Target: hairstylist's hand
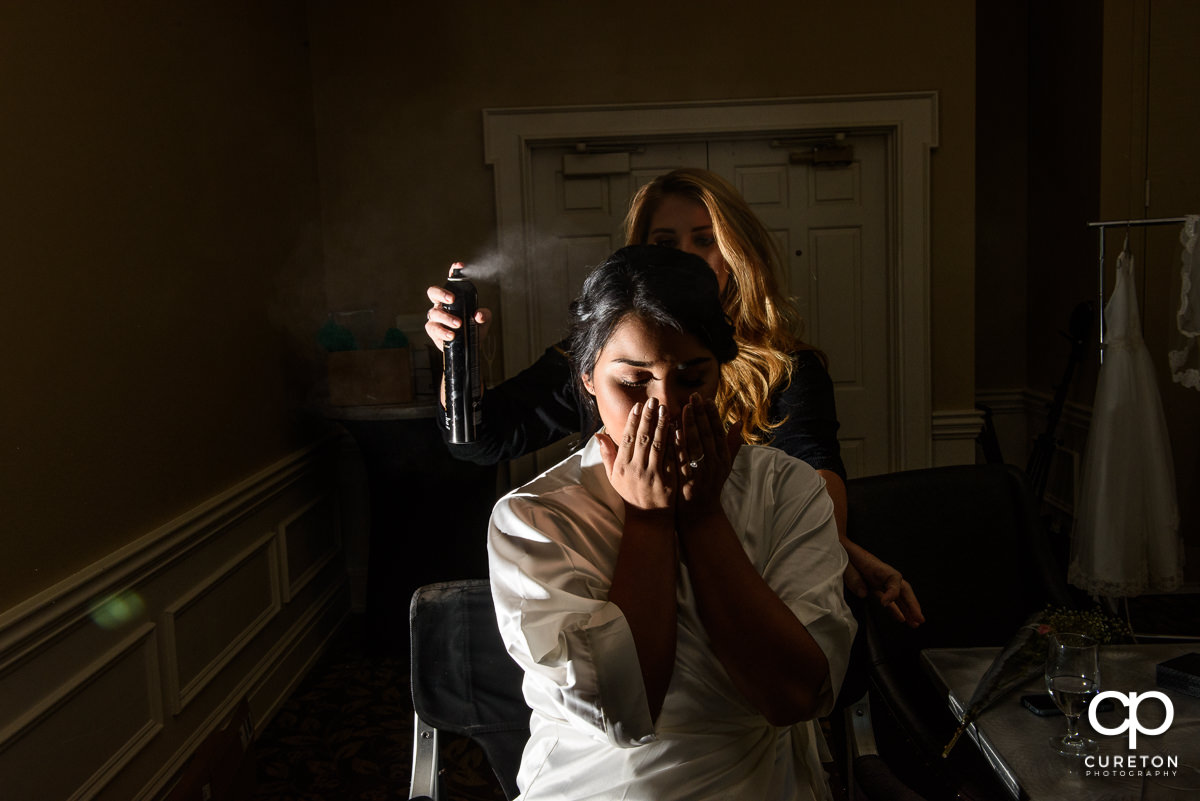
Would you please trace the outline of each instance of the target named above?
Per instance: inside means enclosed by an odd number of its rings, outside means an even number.
[[[909,582],[904,579],[899,571],[859,545],[847,540],[842,542],[850,560],[844,574],[844,583],[856,596],[864,598],[870,593],[898,621],[914,628],[925,621],[920,605]]]
[[[461,328],[463,321],[445,310],[442,304],[452,304],[455,298],[453,293],[440,286],[429,286],[427,290],[427,296],[431,302],[432,307],[427,314],[426,332],[432,342],[439,350],[443,349],[445,343],[454,339],[457,329]],[[481,307],[476,310],[475,320],[480,326],[480,339],[486,336],[492,317],[489,309]]]
[[[643,403],[635,404],[629,413],[619,445],[604,431],[597,435],[602,458],[609,480],[628,506],[645,511],[661,511],[674,513],[677,493],[677,469],[674,464],[674,449],[668,435],[667,412],[654,397]]]
[[[727,433],[713,401],[705,401],[694,392],[682,412],[679,455],[680,485],[679,513],[681,525],[685,525],[706,515],[721,511],[720,497],[723,486],[730,473],[733,461],[743,441],[741,435],[742,423],[735,423]]]

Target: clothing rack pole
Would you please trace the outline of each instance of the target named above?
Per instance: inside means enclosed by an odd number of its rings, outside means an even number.
[[[1110,227],[1134,227],[1176,224],[1181,224],[1187,221],[1185,217],[1144,219],[1136,220],[1118,220],[1087,222],[1088,227],[1099,228],[1099,263],[1098,267],[1099,279],[1098,305],[1099,317],[1099,360],[1103,365],[1104,351],[1103,347],[1105,330],[1104,311],[1104,300],[1105,230]]]

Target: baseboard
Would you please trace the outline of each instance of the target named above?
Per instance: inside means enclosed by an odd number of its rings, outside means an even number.
[[[344,564],[333,456],[328,439],[293,454],[0,615],[0,783],[5,797],[71,801],[148,801],[159,796],[198,744],[224,720],[244,697],[250,700],[254,722],[266,721],[311,665],[350,609],[350,588]]]

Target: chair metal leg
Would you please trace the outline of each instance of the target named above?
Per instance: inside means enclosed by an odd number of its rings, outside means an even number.
[[[859,756],[878,755],[870,710],[869,693],[865,693],[860,699],[846,708],[846,728],[851,740],[848,754],[851,760]]]
[[[847,746],[847,776],[848,794],[851,799],[870,801],[924,801],[923,797],[904,784],[893,772],[884,759],[879,755],[870,710],[869,693],[865,693],[860,699],[845,709]]]
[[[440,801],[441,796],[440,789],[438,759],[438,730],[424,721],[414,712],[413,762],[412,762],[410,788],[410,799],[427,798]]]

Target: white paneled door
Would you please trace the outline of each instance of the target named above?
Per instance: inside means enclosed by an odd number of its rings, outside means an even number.
[[[776,237],[785,265],[784,280],[806,323],[805,339],[826,353],[836,392],[843,455],[850,477],[889,471],[893,416],[887,295],[890,277],[886,136],[852,134],[837,142],[838,160],[812,162],[814,139],[791,141],[778,137],[607,144],[602,149],[582,152],[574,146],[534,146],[531,150],[531,222],[527,244],[530,269],[531,349],[537,353],[565,335],[568,303],[576,296],[589,269],[622,244],[622,222],[634,191],[661,173],[683,166],[707,167],[733,183]],[[514,465],[513,482],[518,483],[564,458],[571,444],[565,442],[539,452],[534,461]]]

